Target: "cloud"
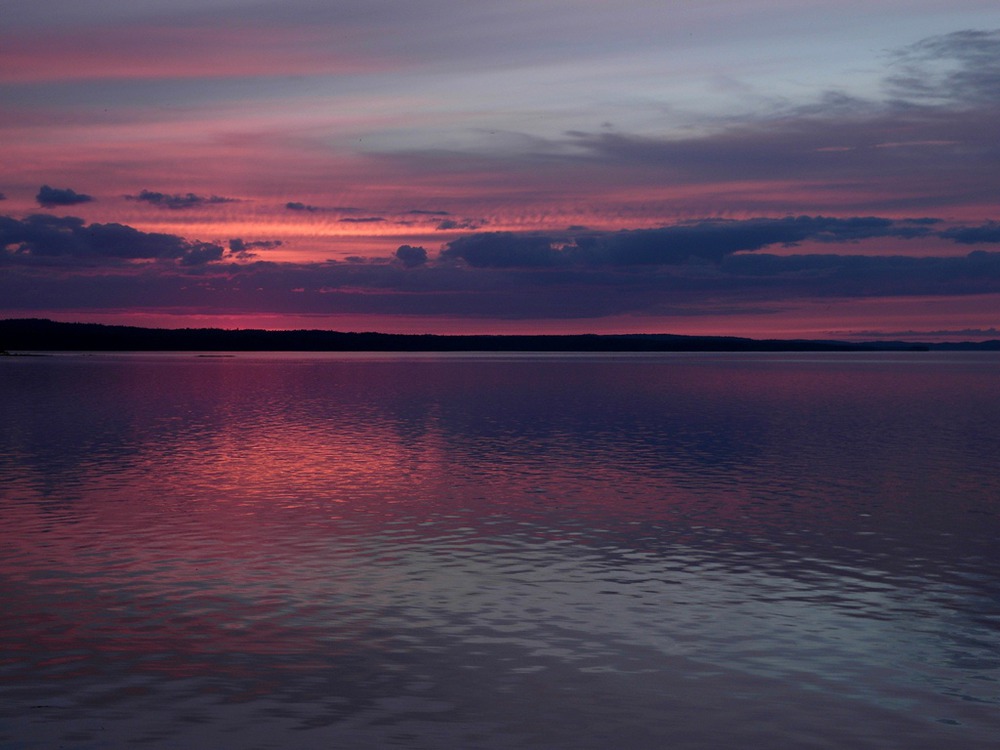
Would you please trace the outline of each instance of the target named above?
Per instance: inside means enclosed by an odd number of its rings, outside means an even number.
[[[188,262],[158,266],[154,272],[138,267],[67,269],[61,275],[32,265],[9,266],[0,277],[0,295],[11,309],[185,308],[226,313],[405,315],[517,320],[592,320],[607,316],[712,315],[720,311],[765,314],[789,302],[806,299],[882,298],[924,296],[1000,295],[1000,253],[976,252],[957,258],[733,255],[718,266],[492,268],[475,268],[452,265],[427,265],[417,273],[403,264],[295,263],[252,262],[245,264],[210,263],[197,250]]]
[[[902,224],[889,219],[874,217],[839,218],[799,216],[779,219],[707,220],[648,230],[638,230],[578,237],[571,255],[590,264],[633,265],[669,265],[700,261],[718,262],[726,256],[743,251],[755,251],[771,245],[791,246],[809,240],[832,243],[850,242],[877,237],[898,237],[909,238],[928,235],[927,227]]]
[[[987,108],[967,110],[961,117],[943,109],[919,112],[902,105],[882,107],[858,107],[856,111],[841,111],[835,106],[818,108],[815,113],[799,111],[778,117],[735,125],[706,134],[684,138],[660,138],[617,133],[582,134],[568,137],[568,144],[582,151],[582,156],[561,158],[577,162],[579,168],[596,169],[651,191],[662,185],[710,185],[725,196],[725,203],[772,210],[787,205],[834,205],[838,211],[866,210],[922,210],[928,205],[967,205],[977,199],[987,204],[1000,188],[1000,179],[992,166],[1000,157],[1000,142],[988,135],[998,112]],[[892,136],[901,131],[908,133],[905,141]],[[567,144],[553,144],[554,151]]]
[[[214,195],[208,196],[200,196],[192,193],[180,194],[167,194],[143,189],[138,195],[126,195],[125,199],[144,202],[164,208],[176,210],[194,208],[209,205],[237,202],[238,199],[222,197]]]
[[[36,200],[40,206],[49,208],[59,206],[68,206],[93,201],[92,196],[80,193],[68,188],[63,189],[53,188],[48,185],[42,185],[36,196]]]
[[[405,245],[400,245],[395,252],[395,257],[401,261],[405,267],[410,268],[421,266],[427,262],[427,252],[425,248],[417,246]]]
[[[1000,292],[1000,253],[975,251],[965,256],[947,257],[818,255],[783,256],[765,255],[737,255],[726,259],[720,268],[723,287],[732,290],[764,289],[777,297],[873,297],[882,296],[990,294]]]
[[[843,247],[863,238],[925,236],[962,242],[962,230],[995,230],[994,224],[940,230],[936,219],[891,220],[880,217],[788,217],[784,219],[708,220],[655,229],[575,234],[492,232],[473,234],[449,242],[435,263],[430,261],[425,247],[400,245],[389,261],[298,263],[252,261],[254,250],[278,247],[278,240],[228,240],[228,256],[222,245],[140,230],[119,224],[86,224],[82,218],[36,214],[23,219],[0,216],[0,296],[11,309],[84,309],[189,305],[203,310],[303,314],[363,314],[478,317],[513,320],[594,319],[611,315],[690,315],[737,309],[761,312],[795,299],[1000,295],[1000,252],[975,251],[961,257],[877,257],[843,254],[767,255],[767,246],[786,247],[805,240]]]
[[[508,232],[488,232],[465,236],[449,242],[439,256],[444,260],[462,260],[474,268],[526,268],[551,267],[565,264],[568,259],[567,254],[554,247],[553,238],[541,235],[519,234]]]
[[[347,217],[339,219],[338,222],[349,223],[377,223],[387,221],[384,217],[374,217]]]
[[[183,255],[178,258],[181,265],[190,266],[199,266],[210,262],[222,260],[223,254],[223,250],[221,246],[213,243],[194,242],[188,244]]]
[[[0,192],[0,201],[5,200],[6,200],[6,196],[4,193]]]
[[[318,212],[353,213],[358,213],[362,211],[362,208],[347,206],[328,206],[328,207],[312,205],[296,201],[290,201],[285,204],[286,209],[292,211],[313,213]]]
[[[894,220],[877,217],[840,218],[799,216],[779,219],[705,220],[658,228],[587,233],[574,236],[493,232],[468,235],[448,243],[441,255],[443,260],[462,260],[476,268],[496,268],[576,266],[639,266],[680,265],[694,262],[715,263],[737,252],[755,251],[771,245],[791,246],[808,240],[827,243],[844,243],[879,237],[913,238],[930,236],[935,219]]]
[[[228,241],[228,245],[230,254],[242,260],[245,260],[257,257],[258,253],[252,252],[256,249],[273,249],[282,246],[282,241],[278,240],[268,240],[246,241],[240,238],[233,238]]]
[[[285,209],[295,211],[314,212],[321,210],[319,207],[305,204],[301,202],[293,201],[285,203]]]
[[[579,254],[578,246],[547,235],[524,237],[508,233],[472,235],[456,245],[464,262],[448,256],[433,264],[422,247],[401,245],[391,261],[298,263],[260,261],[225,263],[222,246],[188,241],[169,235],[148,234],[117,225],[85,225],[81,218],[37,216],[22,221],[0,217],[0,261],[6,265],[0,276],[0,297],[10,309],[36,310],[136,308],[201,310],[223,313],[327,314],[436,316],[512,320],[592,320],[608,316],[687,316],[737,312],[764,314],[800,300],[932,297],[944,299],[973,295],[1000,295],[1000,252],[975,251],[959,257],[800,255],[734,252],[715,260],[675,263],[610,263]],[[812,236],[824,232],[849,238],[868,231],[893,231],[903,223],[806,221]],[[590,234],[605,241],[627,239],[636,232]],[[123,262],[141,258],[159,259],[156,264]]]
[[[1000,190],[1000,142],[994,134],[1000,115],[1000,31],[962,31],[923,40],[894,54],[868,97],[837,91],[820,92],[810,101],[762,97],[738,115],[706,116],[678,124],[664,113],[662,133],[650,128],[638,133],[618,128],[569,128],[559,135],[527,134],[500,154],[484,142],[465,147],[398,150],[385,157],[411,173],[505,187],[516,186],[527,201],[599,206],[604,215],[622,219],[643,210],[649,215],[694,215],[736,210],[745,213],[924,213],[932,208],[936,213],[967,216],[992,210]]]
[[[256,248],[263,249],[271,249],[279,247],[283,244],[281,240],[267,240],[247,241],[237,238],[229,239],[229,247],[232,252],[243,252],[247,250]]]
[[[940,233],[940,236],[962,244],[1000,243],[1000,222],[988,222],[979,226],[968,226],[951,228]]]
[[[406,212],[406,214],[413,215],[423,215],[435,217],[442,216],[449,216],[451,212],[440,210],[429,210],[413,209]]]
[[[437,224],[435,228],[442,231],[456,229],[476,229],[488,223],[480,218],[480,220],[466,219],[461,220],[445,219]]]
[[[959,102],[965,105],[984,104],[995,106],[1000,97],[1000,30],[962,30],[924,39],[897,51],[893,56],[893,67],[895,71],[887,80],[888,90],[896,97],[925,104]]]
[[[76,217],[58,217],[45,214],[35,214],[20,220],[0,215],[0,258],[12,263],[31,263],[43,260],[50,262],[55,259],[87,261],[175,260],[185,265],[198,265],[222,259],[223,249],[217,244],[192,241],[170,234],[143,232],[132,227],[115,223],[86,225],[83,219]]]

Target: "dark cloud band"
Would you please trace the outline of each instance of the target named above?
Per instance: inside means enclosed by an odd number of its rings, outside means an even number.
[[[805,241],[836,243],[883,237],[909,238],[926,237],[932,233],[933,219],[898,221],[876,217],[836,218],[804,216],[778,219],[708,220],[658,228],[566,235],[532,234],[524,235],[507,232],[492,232],[469,235],[450,242],[442,253],[442,258],[460,260],[479,268],[494,268],[580,266],[636,266],[679,265],[694,262],[717,262],[737,252],[756,251],[771,245],[792,246]]]
[[[41,259],[75,261],[122,261],[148,259],[173,260],[185,265],[197,265],[222,259],[224,249],[217,244],[185,240],[175,235],[143,232],[132,227],[115,223],[86,225],[82,218],[34,214],[22,220],[0,216],[0,257],[8,263],[32,263]]]
[[[146,190],[142,190],[138,195],[130,195],[124,196],[129,200],[138,201],[169,209],[176,210],[195,208],[226,203],[236,202],[237,199],[213,195],[209,196],[201,196],[193,193],[179,194],[168,194]]]

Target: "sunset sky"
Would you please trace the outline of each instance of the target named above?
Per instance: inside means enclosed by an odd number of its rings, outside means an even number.
[[[436,332],[656,332],[789,337],[967,339],[1000,338],[1000,9],[996,0],[705,0],[695,1],[465,0],[34,0],[6,4],[0,28],[0,316],[175,327],[204,326]]]

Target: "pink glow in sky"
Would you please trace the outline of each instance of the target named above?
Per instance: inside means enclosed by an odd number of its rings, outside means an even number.
[[[474,3],[449,0],[316,2],[40,0],[5,11],[0,42],[0,316],[162,325],[449,332],[663,332],[834,337],[889,335],[982,338],[1000,326],[1000,142],[1000,8],[981,1],[805,2],[597,3],[574,0]]]

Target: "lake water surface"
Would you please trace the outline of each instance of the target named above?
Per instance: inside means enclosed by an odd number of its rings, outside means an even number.
[[[1000,729],[1000,358],[989,354],[900,353],[896,354],[602,355],[74,354],[0,360],[0,748],[766,748],[993,749]]]

